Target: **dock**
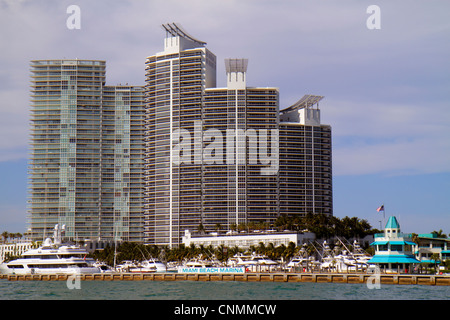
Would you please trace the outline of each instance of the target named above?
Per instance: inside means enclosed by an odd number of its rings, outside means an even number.
[[[302,282],[325,283],[359,283],[361,284],[376,281],[381,284],[420,285],[428,285],[445,286],[450,285],[450,275],[444,275],[401,274],[381,274],[335,273],[256,273],[234,274],[212,274],[198,273],[194,274],[176,273],[169,273],[113,273],[83,274],[75,275],[82,281],[230,281],[253,282]],[[36,274],[32,275],[0,275],[0,279],[6,279],[10,281],[67,281],[71,275],[51,274]]]

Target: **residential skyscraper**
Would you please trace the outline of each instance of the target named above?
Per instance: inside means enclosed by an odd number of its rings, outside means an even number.
[[[306,95],[296,103],[280,112],[280,123],[279,127],[280,143],[279,155],[280,159],[279,182],[279,213],[290,215],[305,215],[309,213],[322,213],[331,216],[333,211],[332,192],[332,155],[331,126],[321,124],[320,117],[319,101],[323,98],[322,96]]]
[[[142,171],[144,146],[143,141],[143,88],[127,86],[105,87],[106,62],[97,60],[35,60],[31,62],[32,82],[32,115],[31,140],[29,220],[32,239],[39,240],[46,236],[50,235],[55,224],[66,225],[66,237],[74,239],[113,240],[114,236],[121,240],[142,241]]]
[[[216,86],[216,56],[205,48],[205,43],[188,35],[175,25],[164,25],[166,32],[166,37],[164,41],[164,51],[146,58],[146,178],[145,238],[148,243],[172,245],[178,243],[184,228],[197,228],[201,219],[202,197],[202,166],[200,162],[196,161],[188,167],[174,165],[172,152],[174,131],[183,130],[194,133],[196,121],[202,121],[202,108],[205,88]],[[192,143],[192,150],[194,154],[201,154],[201,142],[197,140]]]
[[[227,230],[255,222],[273,223],[280,214],[332,213],[331,174],[331,127],[320,125],[320,112],[316,106],[319,102],[309,97],[305,106],[302,101],[279,114],[279,89],[274,87],[248,87],[247,82],[248,59],[225,59],[227,86],[223,88],[216,88],[216,56],[206,48],[206,43],[194,38],[176,24],[165,24],[164,51],[148,57],[146,63],[145,107],[146,111],[146,193],[144,242],[152,244],[173,246],[179,244],[185,230],[200,231]],[[316,114],[315,121],[298,118],[305,111],[307,115]]]

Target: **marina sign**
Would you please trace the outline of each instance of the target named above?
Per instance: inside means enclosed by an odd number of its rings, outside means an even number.
[[[245,273],[245,268],[241,267],[204,267],[200,268],[196,267],[179,267],[178,269],[178,273]]]

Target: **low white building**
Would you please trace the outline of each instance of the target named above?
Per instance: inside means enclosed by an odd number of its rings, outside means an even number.
[[[1,244],[0,247],[0,263],[2,263],[5,259],[7,254],[18,256],[25,252],[26,251],[33,248],[33,243],[29,242],[23,242],[19,243],[15,243]]]
[[[202,245],[206,247],[210,245],[215,248],[220,246],[231,247],[248,248],[251,246],[257,246],[262,242],[266,246],[272,243],[275,248],[281,245],[288,246],[291,241],[297,246],[301,245],[304,243],[315,240],[315,234],[310,232],[297,233],[293,232],[271,232],[259,233],[255,232],[251,233],[240,233],[234,232],[220,235],[216,233],[212,233],[204,236],[192,236],[189,230],[185,230],[185,234],[182,238],[182,243],[187,247],[193,244],[196,246]]]

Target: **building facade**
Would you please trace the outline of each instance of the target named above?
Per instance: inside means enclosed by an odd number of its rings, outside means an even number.
[[[143,137],[143,126],[144,116],[142,87],[105,87],[106,64],[103,60],[75,60],[35,60],[31,62],[32,83],[31,154],[29,173],[30,187],[29,213],[30,237],[34,240],[41,240],[51,233],[56,224],[65,225],[67,238],[82,240],[87,239],[111,240],[118,236],[123,240],[142,241],[143,161],[144,142]]]
[[[435,233],[430,233],[426,234],[418,234],[414,251],[417,259],[421,261],[421,263],[435,263],[439,261],[444,261],[450,259],[450,238],[444,238],[440,237]],[[439,259],[435,259],[436,256],[439,256]]]
[[[279,113],[279,89],[274,87],[251,87],[247,85],[247,59],[225,59],[227,87],[216,88],[216,56],[206,48],[206,43],[193,38],[175,24],[162,25],[166,32],[163,51],[146,58],[146,174],[145,243],[174,246],[179,245],[185,230],[196,231],[228,230],[254,222],[273,223],[280,214],[332,213],[331,164],[331,128],[320,124],[320,111],[317,106],[319,102],[311,97]],[[304,113],[312,118],[298,119]]]
[[[202,104],[205,88],[215,86],[216,56],[205,48],[205,43],[186,35],[177,35],[182,32],[167,25],[163,51],[147,58],[146,63],[146,135],[146,179],[145,238],[147,243],[169,245],[178,244],[181,237],[181,230],[188,228],[197,228],[201,219],[202,197],[202,167],[200,159],[202,146],[200,140],[196,137],[190,145],[192,154],[196,154],[196,160],[190,159],[184,163],[176,163],[173,158],[173,149],[175,134],[180,138],[180,132],[192,132],[202,130],[196,127],[202,119]]]
[[[230,248],[237,247],[247,249],[252,246],[257,247],[262,243],[266,246],[272,245],[276,247],[283,245],[288,247],[292,241],[296,246],[301,246],[306,243],[314,241],[316,239],[314,233],[306,232],[302,233],[294,232],[278,232],[256,233],[245,233],[245,234],[234,232],[227,234],[220,235],[216,233],[213,233],[206,236],[198,237],[192,236],[190,232],[186,230],[182,239],[182,243],[187,247],[194,245],[197,247],[205,247],[212,246],[214,249],[221,246]]]
[[[291,107],[280,111],[280,144],[279,155],[280,159],[279,182],[279,214],[296,215],[305,215],[309,213],[320,213],[331,215],[333,211],[332,192],[332,152],[331,127],[320,122],[320,110],[317,103],[324,97],[320,96],[306,95]]]

